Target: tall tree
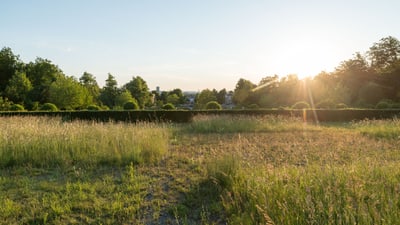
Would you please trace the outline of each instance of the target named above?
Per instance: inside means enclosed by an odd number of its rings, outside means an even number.
[[[212,90],[206,89],[205,89],[200,92],[200,93],[196,95],[195,102],[195,109],[205,109],[206,104],[211,101],[216,101],[217,99],[216,95],[215,94]]]
[[[353,105],[358,99],[358,94],[361,87],[366,84],[370,81],[374,79],[375,75],[370,68],[366,58],[357,52],[353,58],[348,60],[343,61],[336,69],[333,75],[338,79],[341,84],[346,87],[351,91],[350,96],[350,100]]]
[[[13,75],[22,70],[23,64],[21,60],[20,62],[19,56],[14,54],[10,48],[6,47],[5,47],[1,49],[0,54],[0,93],[4,91],[9,81],[12,77]]]
[[[176,89],[172,89],[174,90],[168,92],[168,97],[169,95],[173,95],[175,94],[178,99],[177,99],[176,103],[173,103],[174,105],[179,104],[184,104],[186,100],[186,98],[183,93],[181,89],[177,88]],[[176,98],[174,97],[173,97],[174,99]]]
[[[87,72],[84,72],[82,76],[79,79],[80,83],[87,89],[89,94],[88,98],[92,98],[92,100],[96,103],[98,103],[98,99],[100,94],[100,89],[97,82],[95,77],[91,74]]]
[[[60,109],[65,109],[72,110],[70,109],[84,108],[92,102],[86,98],[88,90],[84,87],[73,77],[69,77],[61,76],[49,86],[49,101],[54,104]]]
[[[244,106],[251,104],[252,102],[249,101],[249,99],[252,94],[253,90],[253,89],[257,86],[250,81],[242,78],[237,82],[237,83],[234,90],[233,97],[233,102],[236,104]]]
[[[125,103],[130,102],[137,102],[136,99],[133,98],[131,94],[128,90],[125,90],[123,91],[117,95],[115,101],[115,105],[119,107],[123,107]]]
[[[389,72],[393,69],[393,65],[395,65],[400,59],[400,41],[392,36],[388,36],[388,37],[383,38],[378,42],[373,44],[373,45],[369,50],[367,53],[371,61],[371,64],[372,68],[379,72]]]
[[[114,76],[109,73],[105,85],[102,89],[99,97],[102,103],[110,108],[113,108],[116,104],[115,100],[119,93],[120,92],[117,86],[117,82]]]
[[[133,76],[131,81],[124,85],[124,88],[130,91],[132,96],[138,101],[140,108],[144,108],[146,104],[147,105],[151,103],[151,94],[148,87],[146,81],[145,83],[144,79],[139,76],[135,77]]]
[[[49,101],[48,99],[49,95],[48,91],[50,86],[57,78],[65,76],[62,71],[58,67],[58,66],[54,64],[49,60],[37,57],[35,62],[31,62],[26,65],[26,74],[28,78],[31,82],[33,86],[33,88],[29,96],[29,97],[32,102],[37,101],[41,103],[45,103]]]
[[[16,74],[12,76],[5,90],[5,96],[12,101],[16,103],[23,104],[24,104],[25,101],[29,93],[32,89],[32,85],[30,81],[24,72],[17,72]]]
[[[225,88],[223,89],[222,89],[218,92],[216,96],[217,100],[218,103],[221,104],[225,104],[227,92]]]

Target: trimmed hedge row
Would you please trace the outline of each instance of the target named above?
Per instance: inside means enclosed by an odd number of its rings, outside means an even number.
[[[38,111],[26,112],[28,111],[20,112],[0,112],[0,116],[43,116],[60,117],[67,121],[70,120],[85,120],[103,122],[107,122],[111,121],[118,122],[136,122],[140,121],[153,122],[176,122],[180,123],[185,122],[190,122],[192,119],[192,114],[188,111],[181,111],[177,110],[173,111],[161,111],[139,110],[133,110],[131,111],[125,110],[123,111],[58,111],[54,112]]]
[[[321,122],[344,122],[356,120],[373,119],[388,119],[396,117],[400,117],[400,109],[314,109],[316,110],[309,109],[303,110],[299,109],[289,110],[265,110],[261,109],[259,110],[216,110],[194,111],[193,112],[194,115],[199,114],[211,114],[218,115],[216,114],[237,115],[278,115],[289,116],[302,117],[305,121],[312,122],[318,121]]]
[[[30,112],[24,111],[4,112],[0,112],[0,116],[46,116],[61,117],[65,120],[86,120],[104,122],[112,121],[121,122],[135,122],[139,121],[158,122],[175,122],[182,123],[192,121],[194,115],[277,115],[301,117],[305,120],[311,122],[319,121],[320,122],[343,122],[355,120],[372,119],[385,119],[397,117],[400,117],[400,110],[396,109],[384,109],[380,110],[374,109],[346,109],[326,110],[322,109],[314,110],[309,109],[305,110],[261,110],[197,110],[193,111],[177,110],[162,110],[156,111],[152,110],[112,111],[58,111],[54,112],[38,111]]]

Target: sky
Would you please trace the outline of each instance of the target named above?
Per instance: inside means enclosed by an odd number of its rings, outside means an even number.
[[[249,80],[256,84],[265,76],[296,74],[300,77],[313,76],[322,71],[332,72],[343,60],[351,59],[356,52],[365,53],[374,43],[387,36],[400,37],[399,23],[400,19],[400,1],[394,0],[206,0],[0,0],[0,48],[9,47],[26,63],[33,61],[38,57],[49,59],[67,75],[79,78],[85,71],[94,75],[100,86],[104,85],[108,72],[113,75],[120,86],[130,81],[133,76],[141,76],[152,91],[158,86],[163,90],[181,89],[185,91],[198,91],[208,88],[233,90],[240,77]]]

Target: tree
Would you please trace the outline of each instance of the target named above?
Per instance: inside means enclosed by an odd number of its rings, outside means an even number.
[[[234,90],[233,98],[233,102],[236,104],[244,106],[255,102],[249,102],[249,97],[252,95],[253,89],[257,86],[250,81],[242,78],[237,82],[237,83]]]
[[[217,100],[218,103],[221,104],[225,104],[227,92],[225,88],[223,89],[222,89],[218,92],[216,96]]]
[[[41,58],[36,58],[35,62],[31,62],[26,65],[26,74],[27,78],[31,81],[33,88],[30,94],[29,93],[29,98],[31,102],[37,101],[41,103],[49,102],[48,97],[49,99],[49,87],[57,78],[65,76],[61,70],[49,60]]]
[[[388,36],[388,37],[383,38],[378,42],[373,44],[372,48],[371,46],[367,53],[371,61],[371,67],[377,71],[380,72],[389,71],[391,70],[393,65],[397,63],[400,59],[400,41],[392,36]]]
[[[116,81],[114,76],[109,73],[105,85],[102,89],[100,93],[99,100],[100,98],[101,102],[110,108],[113,108],[115,105],[115,100],[119,93],[119,90],[117,86],[117,81]]]
[[[67,109],[69,110],[87,106],[92,102],[85,102],[87,101],[86,97],[88,93],[87,89],[82,86],[75,78],[62,76],[55,81],[50,85],[49,90],[49,101],[54,104],[60,109]]]
[[[13,75],[8,84],[5,90],[5,96],[9,98],[10,100],[14,102],[23,104],[25,101],[29,93],[32,89],[32,85],[30,81],[26,76],[27,75],[23,72],[18,72],[14,75]]]
[[[178,96],[178,101],[175,103],[177,104],[173,103],[174,105],[179,104],[184,104],[186,100],[186,98],[183,93],[181,89],[177,88],[176,89],[172,89],[174,90],[168,92],[168,95],[173,95],[175,94],[177,98]]]
[[[208,89],[205,89],[200,92],[200,93],[196,95],[195,102],[195,109],[205,109],[206,104],[211,101],[216,101],[217,99],[214,92]]]
[[[271,108],[277,106],[279,106],[279,103],[275,100],[278,100],[273,96],[273,92],[279,87],[279,79],[278,75],[273,75],[275,76],[267,76],[263,78],[262,78],[257,87],[253,89],[254,93],[254,95],[257,95],[259,100],[258,99],[258,104],[262,107],[267,107]]]
[[[150,103],[151,103],[151,97],[148,86],[147,85],[145,81],[139,76],[135,77],[132,77],[132,80],[126,84],[124,86],[125,89],[129,90],[132,95],[138,102],[140,107],[143,108]]]
[[[371,70],[365,57],[361,55],[358,51],[353,58],[348,60],[343,61],[336,69],[333,75],[336,76],[340,83],[351,91],[350,96],[350,103],[355,103],[358,99],[358,94],[361,87],[375,78],[375,74]]]
[[[87,89],[90,96],[88,96],[88,98],[92,98],[95,103],[98,103],[98,99],[100,94],[100,89],[97,82],[95,77],[91,74],[87,72],[84,72],[82,76],[79,79],[80,83]]]
[[[124,90],[116,96],[115,101],[115,105],[118,106],[123,107],[125,103],[130,102],[136,102],[137,104],[137,100],[133,98],[131,94],[128,90]]]
[[[0,93],[4,91],[9,81],[12,77],[14,75],[19,71],[22,71],[23,63],[20,61],[19,56],[14,54],[10,48],[6,47],[5,47],[1,49],[0,54]]]
[[[167,97],[167,101],[165,102],[169,103],[173,103],[171,104],[176,105],[180,104],[180,99],[177,94],[173,93],[174,94],[169,94]]]

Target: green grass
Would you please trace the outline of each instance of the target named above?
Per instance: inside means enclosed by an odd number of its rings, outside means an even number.
[[[396,118],[397,119],[387,120],[366,120],[359,122],[353,124],[353,127],[358,130],[363,134],[368,136],[377,138],[396,139],[400,139],[400,120]]]
[[[292,131],[319,130],[319,128],[315,126],[308,126],[303,122],[302,122],[301,118],[284,116],[273,116],[269,115],[263,116],[247,116],[239,115],[235,116],[223,115],[221,116],[198,116],[194,118],[193,122],[184,128],[184,132],[191,133],[198,133],[202,134],[217,133],[223,134],[230,133],[257,132],[277,132]]]
[[[261,117],[199,116],[192,123],[180,125],[148,123],[130,124],[114,123],[64,122],[57,118],[0,118],[0,224],[396,224],[400,219],[400,153],[398,120],[368,121],[344,124],[324,124],[320,126],[304,123],[298,118],[271,116]]]

